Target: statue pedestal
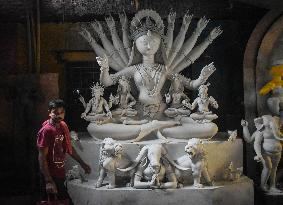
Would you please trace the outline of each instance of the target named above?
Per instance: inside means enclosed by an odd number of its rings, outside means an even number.
[[[149,189],[117,188],[113,189],[106,189],[105,187],[95,188],[96,180],[90,180],[82,184],[79,180],[75,180],[68,183],[68,191],[73,200],[74,204],[79,205],[108,205],[112,204],[119,205],[142,205],[146,204],[151,205],[170,205],[174,204],[183,205],[225,205],[229,204],[246,205],[250,205],[254,204],[253,182],[246,177],[242,177],[237,182],[221,183],[215,186],[198,189],[191,186],[187,186],[179,189],[169,189],[165,190],[157,189],[153,190]]]
[[[209,141],[205,142],[204,149],[207,153],[208,171],[210,175],[212,180],[216,181],[218,180],[222,180],[225,169],[229,166],[230,162],[233,162],[234,166],[238,168],[243,166],[243,145],[241,139],[237,139],[233,142],[226,141],[214,138]],[[92,172],[88,177],[88,179],[97,179],[99,171],[99,153],[100,149],[101,141],[96,141],[89,137],[83,137],[83,133],[78,136],[82,140],[72,143],[78,153],[82,158],[86,162],[91,166]],[[131,143],[120,141],[122,144],[126,155],[129,159],[134,160],[138,154],[140,150],[144,145],[158,143],[164,143],[164,140],[149,140],[135,143]],[[186,154],[184,149],[186,144],[187,144],[187,140],[172,139],[170,143],[166,143],[164,144],[167,149],[169,155],[175,160],[180,157]],[[67,162],[67,170],[71,168],[73,164],[77,164],[74,160],[68,157]]]
[[[212,180],[215,182],[215,186],[208,186],[199,189],[191,186],[192,181],[186,181],[184,188],[172,189],[165,190],[159,189],[152,190],[150,189],[138,189],[123,187],[112,189],[107,189],[105,185],[100,188],[95,188],[96,181],[98,177],[99,169],[99,153],[101,141],[96,141],[90,137],[85,137],[81,134],[78,136],[82,139],[73,144],[79,154],[92,168],[92,172],[88,177],[88,182],[82,183],[78,180],[68,181],[68,190],[73,200],[76,205],[85,205],[89,204],[96,205],[107,205],[111,204],[120,205],[142,205],[146,204],[151,205],[169,205],[174,204],[183,205],[187,204],[194,205],[225,205],[233,203],[239,205],[250,205],[254,204],[254,200],[253,181],[243,175],[238,181],[230,182],[223,182],[223,177],[224,171],[229,165],[232,161],[236,169],[243,166],[243,145],[241,139],[237,139],[233,142],[229,142],[225,140],[214,138],[210,141],[205,141],[203,148],[207,153],[208,171]],[[163,143],[167,149],[170,156],[175,160],[186,154],[184,149],[188,140],[173,140],[169,143],[164,143],[165,141],[159,140],[152,140],[135,143],[122,142],[124,150],[126,156],[133,160],[138,154],[141,148],[145,145],[157,143]],[[67,169],[76,163],[71,158],[67,158]],[[107,176],[104,183],[107,184]]]

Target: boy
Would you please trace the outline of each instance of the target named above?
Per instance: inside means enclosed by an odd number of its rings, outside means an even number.
[[[49,106],[48,110],[49,114],[49,119],[43,123],[42,127],[39,131],[37,137],[37,145],[39,153],[38,157],[40,169],[44,179],[45,189],[47,194],[56,194],[59,200],[69,199],[70,205],[73,204],[71,199],[64,184],[65,178],[65,154],[67,153],[79,163],[86,173],[92,172],[90,166],[83,161],[72,146],[68,127],[64,121],[65,113],[64,101],[60,100],[60,99],[49,101]]]

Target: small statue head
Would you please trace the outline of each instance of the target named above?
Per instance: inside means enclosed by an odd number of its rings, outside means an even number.
[[[103,96],[104,92],[104,87],[97,82],[96,84],[92,84],[94,85],[90,87],[92,92],[92,97],[98,97],[96,98]]]
[[[210,83],[206,83],[208,84],[204,84],[200,86],[199,86],[198,90],[199,92],[198,96],[203,97],[207,97],[208,95],[208,86],[210,86]]]

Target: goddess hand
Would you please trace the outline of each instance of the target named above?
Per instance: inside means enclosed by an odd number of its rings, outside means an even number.
[[[183,18],[183,20],[182,25],[183,23],[182,28],[183,26],[188,27],[191,22],[191,21],[193,17],[192,13],[190,16],[189,11],[187,11]]]
[[[110,30],[114,28],[115,26],[115,22],[112,16],[110,14],[110,16],[105,18],[105,20],[107,24],[110,29]]]
[[[125,10],[123,13],[119,13],[120,22],[122,26],[122,28],[126,28],[126,27],[128,23],[128,21],[127,17],[125,13]]]
[[[170,12],[168,16],[168,24],[169,24],[173,25],[175,23],[176,13],[177,12]]]
[[[102,26],[99,21],[96,20],[92,23],[91,24],[92,28],[100,35],[103,35],[104,33]]]
[[[211,64],[207,65],[204,67],[203,68],[201,72],[200,77],[206,81],[210,75],[214,72],[215,72],[216,69],[213,63],[214,62],[210,63]]]
[[[220,35],[222,34],[223,30],[222,31],[220,26],[217,26],[219,27],[215,27],[211,32],[210,31],[209,38],[211,41],[215,39]]]
[[[97,62],[101,68],[109,68],[108,58],[107,57],[105,53],[103,57],[98,56],[100,57],[96,57]]]
[[[80,35],[86,39],[89,43],[94,40],[91,35],[89,31],[87,31],[87,29],[83,27],[81,27],[81,30],[79,32]]]
[[[205,16],[203,17],[198,21],[196,30],[197,30],[198,33],[202,32],[205,27],[206,27],[210,20],[208,18],[207,20]]]

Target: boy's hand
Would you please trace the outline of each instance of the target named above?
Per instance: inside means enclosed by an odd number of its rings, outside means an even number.
[[[49,193],[56,194],[58,193],[57,187],[55,183],[53,182],[47,182],[46,185],[46,191],[49,195]]]

